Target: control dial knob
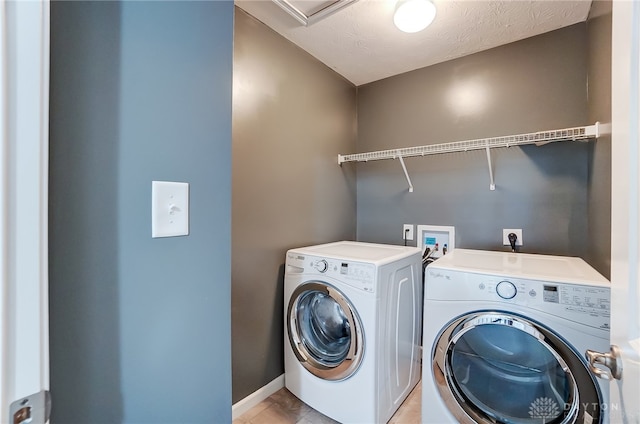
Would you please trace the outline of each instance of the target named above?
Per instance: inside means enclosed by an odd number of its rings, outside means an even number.
[[[517,290],[515,285],[509,281],[501,281],[496,287],[496,291],[499,296],[504,299],[512,299],[517,294]]]
[[[316,270],[322,273],[326,272],[328,268],[328,264],[326,260],[319,260],[315,265]]]

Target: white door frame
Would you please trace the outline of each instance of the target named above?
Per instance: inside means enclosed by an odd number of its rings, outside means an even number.
[[[613,380],[610,386],[611,392],[610,418],[612,423],[640,423],[640,417],[640,371],[640,285],[639,281],[640,221],[640,129],[638,116],[640,109],[640,5],[635,1],[613,1],[612,44],[612,189],[611,244],[611,278],[612,288],[611,343],[620,349],[622,364],[622,380]]]
[[[49,388],[48,279],[48,144],[49,122],[49,27],[50,12],[48,0],[28,1],[0,1],[0,276],[0,422],[10,422],[9,408],[11,403]]]

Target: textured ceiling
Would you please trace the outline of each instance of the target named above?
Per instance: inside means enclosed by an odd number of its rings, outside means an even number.
[[[312,24],[304,26],[271,0],[236,0],[235,4],[330,67],[356,85],[360,85],[491,48],[585,21],[589,13],[591,0],[558,1],[554,0],[525,1],[521,0],[498,1],[468,0],[464,1],[436,0],[437,14],[433,24],[422,32],[411,34],[402,33],[392,24],[396,0],[359,0]],[[305,0],[297,0],[298,5]]]

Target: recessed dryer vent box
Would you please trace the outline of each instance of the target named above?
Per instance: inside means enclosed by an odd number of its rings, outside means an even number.
[[[445,248],[447,253],[451,251],[455,248],[455,227],[449,226],[417,225],[417,244],[424,253],[426,246],[433,250],[437,246],[437,250],[431,254],[431,258],[438,258],[442,256]]]

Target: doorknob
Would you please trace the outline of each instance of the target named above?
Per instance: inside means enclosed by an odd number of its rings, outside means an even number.
[[[589,367],[590,371],[600,378],[608,380],[615,379],[621,379],[622,375],[622,362],[619,348],[615,345],[610,345],[610,352],[602,353],[590,350],[585,351],[585,355],[589,363]],[[596,364],[602,365],[608,368],[610,371],[603,370],[602,368],[596,367]]]
[[[9,413],[10,411],[10,418],[8,422],[11,424],[23,424],[27,423],[34,424],[44,424],[49,422],[51,409],[51,397],[49,392],[44,390],[11,403]],[[4,420],[0,419],[0,422],[5,422]]]

